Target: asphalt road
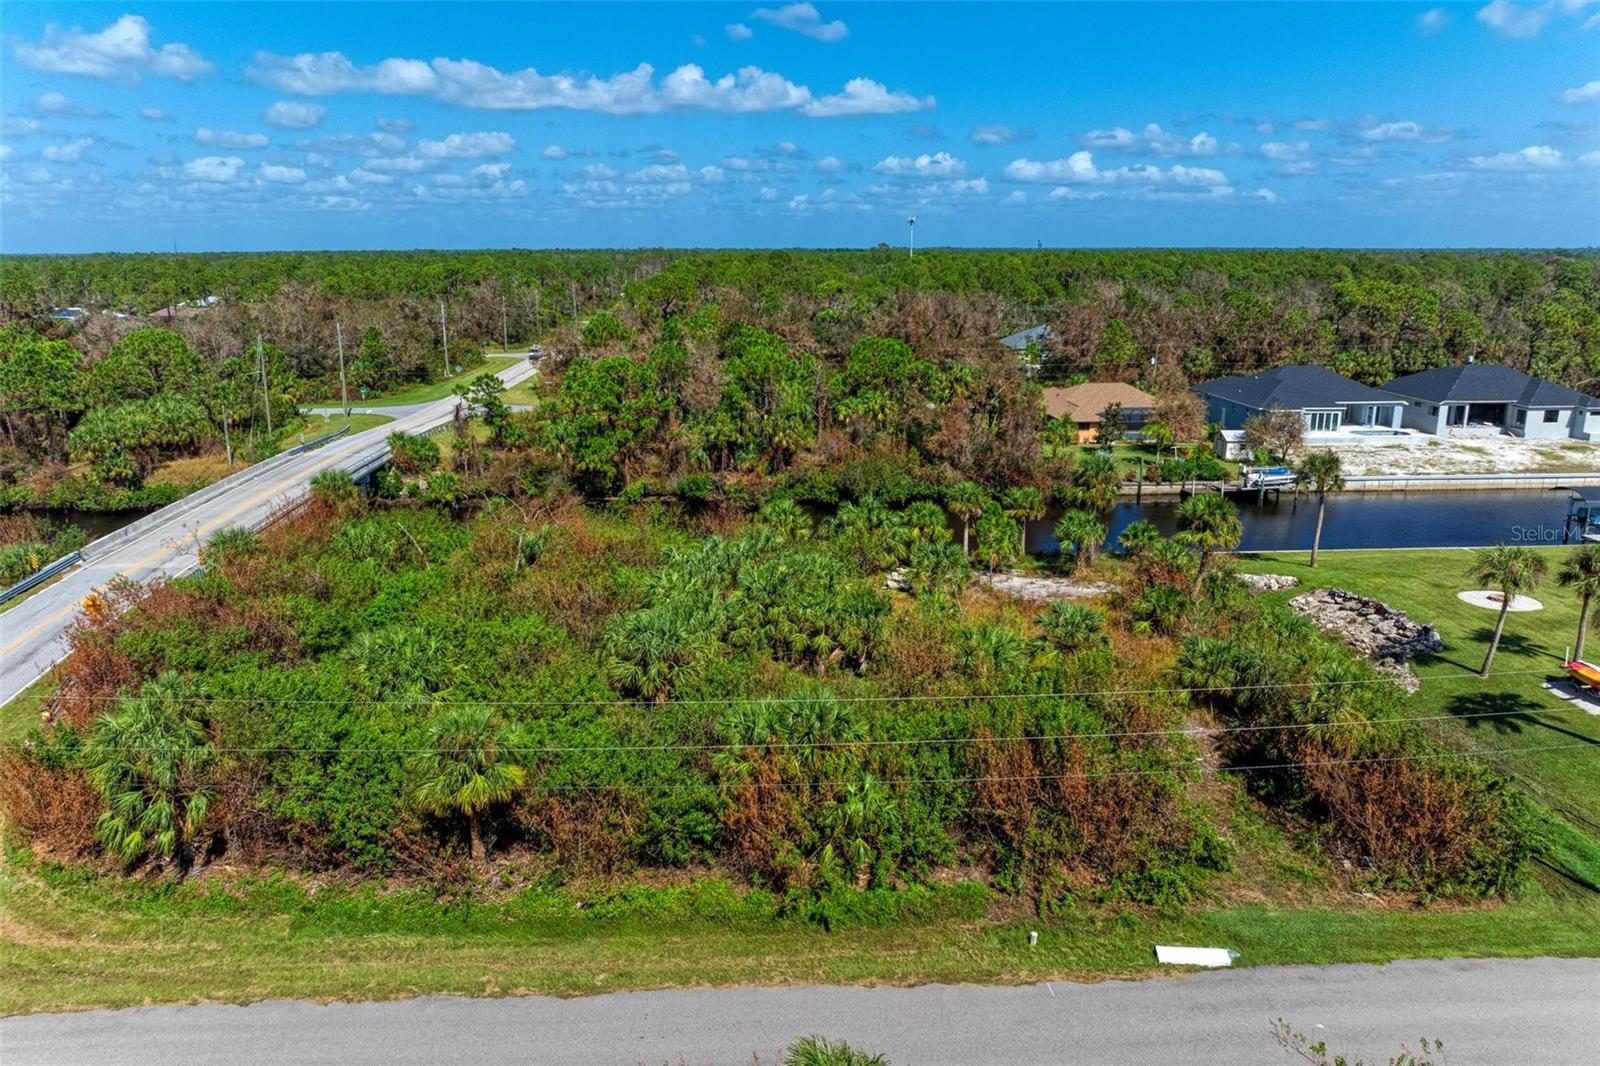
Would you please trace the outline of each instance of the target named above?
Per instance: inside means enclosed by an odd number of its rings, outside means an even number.
[[[622,993],[575,999],[422,999],[389,1003],[320,1005],[277,1000],[244,1007],[208,1005],[21,1017],[0,1021],[0,1060],[10,1066],[29,1064],[468,1064],[486,1066],[506,1062],[564,1064],[770,1064],[799,1035],[819,1034],[884,1054],[895,1064],[984,1063],[1154,1063],[1160,1066],[1300,1062],[1276,1046],[1269,1028],[1278,1017],[1339,1053],[1382,1063],[1421,1037],[1443,1039],[1448,1066],[1488,1063],[1527,1066],[1595,1062],[1600,1044],[1600,960],[1414,960],[1385,966],[1267,967],[1201,973],[1174,979],[1012,987],[930,986],[915,988],[786,987]]]
[[[301,494],[317,472],[334,468],[356,470],[386,453],[386,438],[395,431],[418,432],[450,420],[456,400],[452,396],[435,402],[381,411],[395,421],[336,440],[309,453],[279,456],[247,468],[155,513],[148,519],[92,543],[84,550],[85,561],[58,581],[0,615],[0,704],[7,702],[38,679],[66,653],[64,634],[87,594],[119,575],[138,581],[179,575],[196,567],[198,547],[216,530],[231,526],[260,524],[277,508]],[[509,387],[534,374],[535,364],[521,360],[498,373]]]

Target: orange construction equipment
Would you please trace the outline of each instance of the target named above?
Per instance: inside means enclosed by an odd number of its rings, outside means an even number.
[[[1575,683],[1600,693],[1600,666],[1576,659],[1569,659],[1562,664]]]

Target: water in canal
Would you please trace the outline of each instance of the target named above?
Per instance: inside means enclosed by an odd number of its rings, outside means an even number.
[[[1501,490],[1345,493],[1329,497],[1322,548],[1470,547],[1495,544],[1560,545],[1568,495],[1564,490]],[[1270,495],[1260,504],[1253,495],[1235,495],[1244,529],[1241,551],[1310,549],[1317,508],[1314,500],[1303,496],[1297,503],[1287,491],[1276,502]],[[1123,527],[1140,518],[1153,522],[1165,535],[1176,531],[1177,500],[1166,496],[1157,501],[1119,503],[1109,525],[1112,542]],[[1054,510],[1042,521],[1028,524],[1027,543],[1030,554],[1054,554],[1060,549],[1051,531],[1060,511]]]

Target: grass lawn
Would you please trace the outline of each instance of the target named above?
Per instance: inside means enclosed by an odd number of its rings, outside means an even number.
[[[1435,726],[1440,736],[1459,749],[1507,749],[1502,753],[1480,756],[1516,780],[1530,794],[1594,836],[1600,836],[1600,719],[1564,702],[1542,687],[1544,681],[1561,677],[1560,660],[1576,636],[1578,597],[1555,584],[1555,573],[1569,548],[1539,549],[1547,558],[1548,576],[1531,594],[1545,605],[1542,611],[1510,614],[1490,679],[1477,678],[1492,632],[1496,612],[1461,602],[1455,594],[1478,586],[1465,576],[1474,554],[1463,549],[1323,552],[1313,572],[1307,552],[1259,553],[1242,557],[1243,570],[1299,576],[1303,587],[1334,586],[1372,597],[1405,611],[1414,621],[1436,625],[1446,647],[1442,653],[1417,660],[1414,666],[1424,682],[1409,714],[1444,716]],[[1287,600],[1300,589],[1269,594]],[[1574,746],[1544,751],[1527,750],[1558,744]]]
[[[305,414],[297,417],[277,431],[276,438],[281,447],[287,448],[348,427],[349,433],[355,433],[394,421],[389,415],[354,413],[348,418],[338,415]]]
[[[1148,468],[1157,465],[1155,450],[1151,445],[1124,442],[1112,445],[1112,455],[1119,471],[1125,475],[1137,475],[1141,462]],[[1082,453],[1101,450],[1101,446],[1095,444],[1058,447],[1047,444],[1042,447],[1045,458],[1060,458],[1074,463]],[[1240,463],[1232,461],[1223,461],[1229,478],[1239,478]],[[1162,458],[1169,460],[1173,458],[1172,448],[1162,450]],[[1179,444],[1180,451],[1185,454],[1192,444]]]
[[[1154,943],[1224,944],[1240,952],[1239,964],[1351,962],[1459,955],[1584,955],[1600,951],[1600,906],[1594,898],[1560,900],[1539,894],[1496,909],[1284,909],[1257,905],[1204,910],[1190,915],[1107,915],[1087,908],[1059,920],[993,920],[972,916],[830,931],[780,920],[758,921],[648,915],[594,918],[568,907],[557,917],[515,905],[444,905],[421,893],[382,896],[325,889],[314,898],[281,881],[246,887],[139,885],[27,866],[13,856],[0,869],[0,1014],[202,1000],[237,1003],[291,995],[323,999],[380,999],[419,995],[583,994],[631,988],[803,982],[857,983],[1021,982],[1155,974]],[[1037,948],[1026,946],[1029,928],[1042,932]]]
[[[469,383],[486,374],[495,373],[522,360],[526,357],[489,356],[482,365],[465,371],[461,376],[439,381],[411,386],[393,393],[361,399],[353,398],[351,406],[360,408],[410,405],[434,401],[450,396],[458,383],[465,382]]]

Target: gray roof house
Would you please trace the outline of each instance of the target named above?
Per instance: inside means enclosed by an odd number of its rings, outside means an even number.
[[[1384,390],[1406,400],[1402,425],[1428,434],[1462,436],[1509,434],[1530,438],[1553,438],[1600,439],[1600,399],[1499,364],[1477,362],[1428,370],[1400,377],[1385,384]]]
[[[1302,413],[1308,435],[1391,435],[1399,432],[1401,413],[1405,405],[1400,398],[1316,365],[1288,365],[1251,375],[1226,376],[1192,387],[1206,401],[1209,420],[1220,423],[1224,431],[1240,430],[1248,419],[1270,410],[1287,410]]]
[[[1000,343],[1010,348],[1020,351],[1026,348],[1029,343],[1033,343],[1042,349],[1047,348],[1050,341],[1055,339],[1055,332],[1046,324],[1040,324],[1019,331],[1001,339]]]

